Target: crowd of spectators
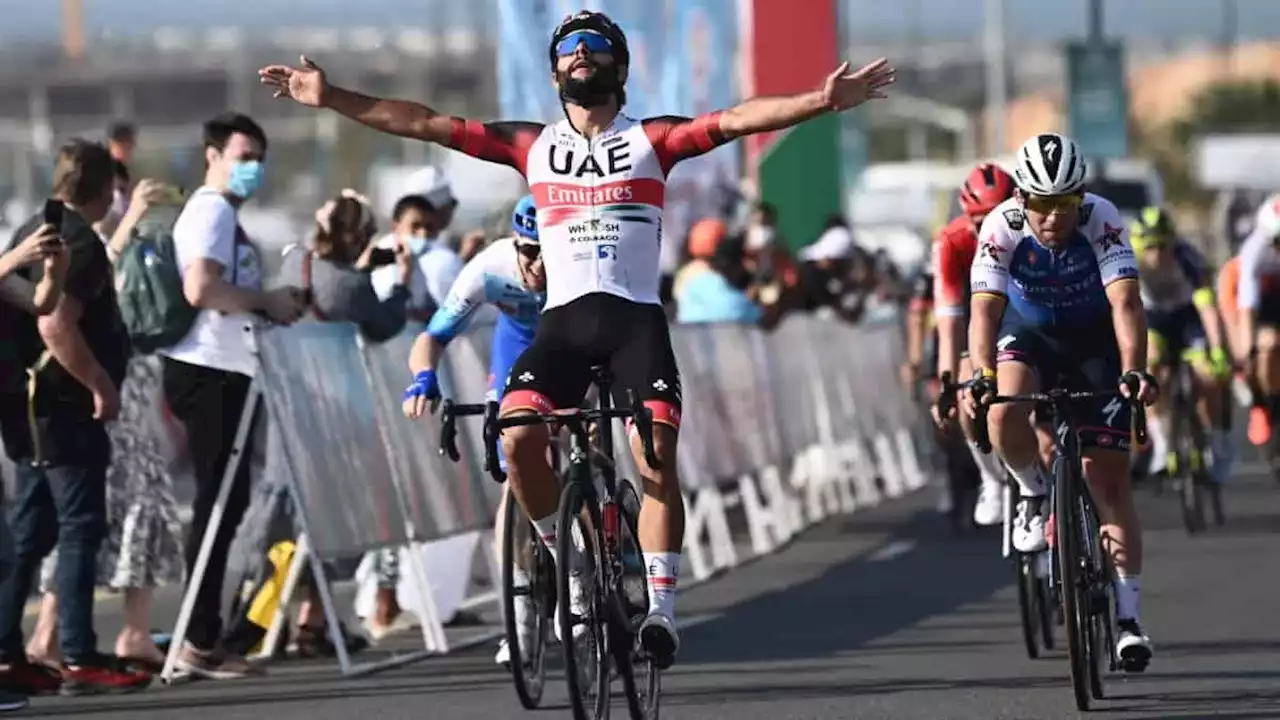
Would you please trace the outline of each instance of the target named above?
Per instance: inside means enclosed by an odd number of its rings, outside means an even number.
[[[154,587],[190,579],[225,470],[234,461],[237,469],[177,662],[179,672],[219,680],[258,674],[224,621],[228,566],[233,546],[261,561],[272,542],[296,535],[285,487],[268,466],[253,491],[254,443],[272,441],[271,421],[259,406],[248,406],[255,367],[245,331],[258,323],[352,322],[369,343],[395,337],[408,322],[428,319],[462,268],[487,243],[484,231],[448,234],[457,203],[447,179],[433,167],[422,170],[390,210],[386,234],[379,234],[379,213],[358,191],[344,190],[317,209],[312,231],[285,250],[278,277],[267,281],[259,244],[239,223],[239,209],[264,183],[269,138],[247,115],[225,114],[204,123],[204,183],[188,196],[173,185],[129,174],[138,132],[126,122],[109,128],[104,142],[76,139],[63,146],[55,161],[51,198],[0,250],[0,437],[14,473],[7,522],[0,522],[0,711],[22,707],[29,696],[50,692],[84,694],[147,687],[164,661],[165,639],[152,634],[151,600]],[[136,349],[115,296],[123,261],[132,244],[163,236],[172,244],[177,291],[191,308],[192,321],[181,340],[150,354]],[[100,652],[94,625],[95,586],[112,588],[123,597],[125,622],[111,653]],[[332,654],[313,588],[303,588],[295,646],[305,654]],[[375,638],[400,625],[394,592],[380,592],[369,634]],[[185,525],[175,501],[175,475],[181,466],[193,476],[194,498]],[[42,597],[34,631],[27,642],[21,628],[34,589]],[[171,449],[164,428],[174,423],[183,430]],[[387,562],[385,584],[394,588],[395,563]],[[252,431],[239,438],[237,431],[248,417]],[[362,648],[357,635],[347,649]]]
[[[0,248],[0,433],[16,474],[7,523],[0,522],[0,710],[20,706],[31,695],[54,691],[76,694],[144,688],[162,666],[167,647],[152,633],[151,600],[156,586],[190,580],[227,466],[235,461],[236,471],[178,657],[178,671],[212,679],[238,678],[261,672],[244,657],[251,647],[229,629],[223,601],[236,569],[262,564],[273,544],[297,534],[287,486],[268,460],[256,485],[251,459],[273,443],[273,424],[249,390],[256,367],[245,332],[260,323],[349,322],[372,344],[397,336],[408,322],[429,320],[465,263],[487,244],[486,232],[449,233],[458,203],[446,178],[435,167],[422,170],[388,211],[384,232],[373,204],[356,190],[346,189],[315,210],[313,229],[271,264],[239,221],[239,209],[263,184],[270,142],[262,128],[248,116],[227,113],[206,122],[201,145],[206,166],[202,186],[189,194],[156,179],[131,177],[130,166],[139,134],[127,123],[111,127],[104,143],[76,139],[57,154],[50,201]],[[892,264],[859,247],[845,220],[833,216],[820,236],[797,255],[778,231],[774,208],[760,203],[739,228],[717,218],[701,219],[689,230],[682,267],[664,280],[664,297],[673,320],[682,323],[739,323],[771,328],[792,312],[821,312],[852,322],[906,295]],[[192,310],[190,324],[179,340],[151,353],[137,349],[115,295],[124,261],[134,243],[155,240],[158,232],[171,242],[176,291]],[[396,601],[395,552],[375,556],[379,590],[364,636],[344,631],[350,651],[408,625]],[[295,647],[305,654],[332,654],[314,588],[302,588]],[[94,626],[95,586],[116,589],[123,599],[125,622],[110,653],[100,652]],[[178,467],[191,475],[195,495],[187,519],[181,519],[174,492]],[[21,625],[34,590],[41,598],[34,632],[25,639]],[[169,439],[163,429],[174,424],[184,431]],[[267,265],[281,268],[276,278],[264,278]]]
[[[671,279],[666,297],[670,314],[678,323],[744,323],[770,328],[791,312],[818,312],[856,323],[884,308],[898,308],[908,297],[906,282],[895,265],[882,252],[873,253],[860,246],[846,220],[837,214],[829,218],[821,234],[796,254],[778,232],[776,212],[768,203],[756,204],[745,223],[736,229],[720,218],[703,218],[692,225],[684,247],[685,260]]]

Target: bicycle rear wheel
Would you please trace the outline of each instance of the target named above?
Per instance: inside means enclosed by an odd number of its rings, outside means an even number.
[[[640,502],[633,487],[628,481],[619,480],[615,500],[621,521],[619,525],[621,533],[618,550],[621,567],[621,586],[616,590],[617,600],[613,649],[623,683],[624,692],[631,718],[635,720],[657,720],[659,716],[661,679],[659,669],[638,651],[635,632],[648,610],[647,573],[640,552],[637,527]]]
[[[506,637],[514,685],[522,706],[530,710],[538,708],[543,697],[546,663],[546,622],[550,614],[548,604],[555,601],[551,591],[554,581],[553,568],[549,555],[513,497],[508,494],[505,505],[502,551],[503,575],[503,608]],[[516,600],[519,596],[528,598],[529,611],[532,615],[532,642],[530,647],[522,647],[519,641],[516,614]],[[527,581],[517,585],[516,573],[517,561],[523,562],[526,571]]]
[[[1078,503],[1079,483],[1083,482],[1077,460],[1070,456],[1060,456],[1055,463],[1056,488],[1054,495],[1055,536],[1060,569],[1061,594],[1065,619],[1070,674],[1077,708],[1083,712],[1089,709],[1091,692],[1089,674],[1090,652],[1088,634],[1089,602],[1081,560],[1081,545]]]
[[[563,484],[557,520],[557,555],[559,559],[556,570],[558,604],[557,619],[561,632],[566,681],[573,717],[577,720],[603,720],[608,717],[610,707],[610,652],[603,595],[608,589],[600,587],[604,567],[603,544],[598,533],[601,523],[599,508],[593,501],[589,503],[583,483],[571,479],[575,468],[571,468],[569,480]],[[571,606],[571,580],[577,569],[580,580],[588,585],[586,596],[588,603],[583,616],[575,616]],[[574,640],[574,629],[579,625],[585,627],[578,639]],[[575,554],[580,558],[580,568],[573,568]],[[590,522],[584,522],[582,517],[585,508]],[[580,551],[575,540],[582,542]]]

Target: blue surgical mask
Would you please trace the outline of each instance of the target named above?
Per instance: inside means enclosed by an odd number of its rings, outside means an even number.
[[[425,237],[414,235],[410,235],[407,239],[407,244],[411,254],[417,256],[422,254],[428,249],[429,240]]]
[[[249,161],[238,161],[233,165],[228,182],[228,191],[234,195],[243,199],[247,199],[253,196],[262,185],[265,169],[263,163],[254,159]]]

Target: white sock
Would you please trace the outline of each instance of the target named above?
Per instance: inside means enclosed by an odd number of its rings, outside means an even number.
[[[671,552],[650,553],[646,551],[643,555],[647,569],[649,605],[649,613],[659,613],[669,618],[674,618],[676,590],[681,553]]]
[[[1022,497],[1040,497],[1045,495],[1047,491],[1038,461],[1026,467],[1020,468],[1010,467],[1010,471],[1020,486]]]
[[[1136,575],[1117,575],[1113,584],[1117,599],[1117,619],[1138,621],[1139,616],[1140,587],[1141,589],[1140,577]]]
[[[556,545],[557,535],[556,531],[557,519],[557,515],[552,515],[532,522],[544,545],[548,549],[554,561],[558,562]]]
[[[983,484],[989,487],[1002,487],[1005,469],[1003,464],[994,452],[985,454],[981,452],[970,442],[968,446],[972,457],[981,474]]]
[[[1151,443],[1153,458],[1159,458],[1160,465],[1163,466],[1169,445],[1166,425],[1162,417],[1152,412],[1147,418],[1147,428]]]

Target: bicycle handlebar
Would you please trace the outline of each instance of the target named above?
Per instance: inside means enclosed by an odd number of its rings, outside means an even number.
[[[556,423],[567,425],[576,432],[585,432],[586,423],[603,420],[631,419],[640,438],[646,463],[654,470],[662,470],[662,464],[656,456],[653,437],[653,412],[640,401],[632,390],[628,390],[630,408],[588,409],[575,409],[546,413],[514,415],[500,418],[498,414],[499,408],[497,401],[480,404],[457,404],[450,400],[443,400],[442,421],[440,439],[440,453],[456,463],[461,459],[456,445],[457,429],[456,418],[460,416],[485,415],[484,425],[486,468],[496,481],[502,482],[506,478],[499,466],[495,449],[498,436],[504,428]]]
[[[1071,391],[1059,389],[1054,389],[1045,392],[1006,396],[996,396],[979,405],[974,421],[973,430],[975,444],[982,453],[988,453],[992,450],[987,422],[987,412],[990,406],[1000,404],[1033,402],[1052,406],[1057,414],[1064,412],[1066,404],[1083,400],[1116,397],[1124,397],[1117,391]],[[1130,393],[1130,398],[1126,400],[1132,407],[1131,430],[1138,445],[1145,445],[1147,441],[1146,407],[1138,398],[1138,382],[1125,381]]]

